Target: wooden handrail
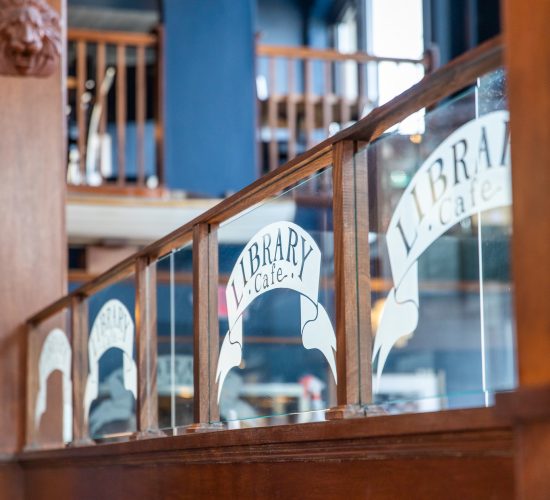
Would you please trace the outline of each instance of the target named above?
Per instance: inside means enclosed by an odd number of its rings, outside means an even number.
[[[117,45],[156,46],[158,38],[156,34],[113,31],[105,31],[85,29],[76,28],[72,28],[67,30],[67,37],[69,41],[80,41],[94,43],[103,43]]]
[[[258,45],[256,51],[257,56],[315,60],[328,61],[354,61],[359,63],[378,62],[413,63],[423,64],[424,59],[403,58],[376,56],[363,52],[347,53],[343,53],[333,49],[318,49],[301,46],[297,47],[287,46],[265,45]]]
[[[146,257],[151,261],[192,240],[193,228],[199,224],[218,224],[251,207],[262,200],[330,165],[332,161],[332,145],[344,140],[371,141],[377,138],[386,130],[414,112],[431,105],[453,94],[471,84],[480,76],[499,67],[503,60],[503,48],[501,36],[492,39],[426,76],[422,81],[391,101],[375,110],[352,126],[343,130],[277,169],[265,175],[240,191],[229,197],[161,239],[153,243],[117,264],[99,276],[90,281],[28,318],[29,324],[37,324],[69,305],[72,297],[87,296],[124,276],[128,276],[134,271],[137,260]]]
[[[350,139],[362,141],[371,141],[377,138],[392,126],[398,123],[411,114],[421,109],[432,105],[474,83],[479,76],[497,68],[503,64],[503,45],[501,36],[497,36],[459,57],[432,73],[426,75],[421,81],[392,100],[372,111],[368,116],[336,135],[333,139]]]

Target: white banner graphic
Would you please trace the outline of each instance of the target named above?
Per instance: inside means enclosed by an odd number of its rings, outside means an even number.
[[[42,416],[46,410],[47,398],[47,380],[50,374],[58,369],[62,374],[63,430],[63,442],[70,442],[72,439],[72,393],[71,370],[71,347],[65,333],[60,329],[57,328],[50,331],[43,344],[39,359],[38,370],[39,387],[35,407],[35,428],[38,429],[40,422]]]
[[[383,307],[373,349],[373,362],[378,354],[377,377],[377,386],[391,348],[402,337],[413,333],[417,326],[419,313],[418,272],[417,259],[433,242],[461,220],[490,209],[511,205],[511,198],[509,130],[509,113],[505,111],[494,111],[463,125],[446,138],[423,163],[403,194],[392,216],[386,236],[393,282],[393,287],[390,291]]]
[[[84,404],[85,416],[87,420],[90,408],[93,401],[98,397],[99,383],[99,360],[106,351],[112,348],[120,349],[123,353],[123,375],[124,387],[137,398],[137,368],[133,358],[134,342],[134,326],[132,318],[128,310],[123,303],[116,299],[111,299],[103,305],[94,321],[90,335],[88,347],[89,367],[89,373],[85,389]]]
[[[265,227],[253,236],[241,253],[232,271],[226,289],[229,330],[224,339],[219,355],[216,378],[218,385],[218,402],[224,381],[229,371],[241,363],[243,346],[242,317],[244,311],[255,298],[271,290],[285,288],[300,292],[302,344],[307,349],[319,349],[327,360],[335,380],[337,379],[335,358],[336,340],[333,328],[327,313],[318,300],[321,259],[321,252],[313,238],[299,226],[290,222],[276,222]]]

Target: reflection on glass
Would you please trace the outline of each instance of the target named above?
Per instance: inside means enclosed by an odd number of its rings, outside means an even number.
[[[137,374],[135,344],[135,282],[133,277],[109,286],[88,298],[89,336],[88,348],[89,372],[86,383],[84,400],[85,410],[88,416],[89,434],[94,439],[132,432],[136,431],[136,414]]]
[[[252,426],[324,419],[324,410],[334,404],[334,317],[332,211],[331,167],[276,198],[262,204],[224,224],[218,231],[220,276],[218,314],[220,322],[220,353],[218,365],[218,381],[220,417],[229,427]]]
[[[158,365],[157,382],[159,413],[159,428],[164,429],[173,428],[187,425],[193,423],[193,299],[192,276],[192,245],[188,244],[157,261],[157,305]]]
[[[509,248],[511,233],[509,132],[503,71],[498,71],[481,79],[478,85],[426,115],[420,134],[408,136],[395,133],[387,134],[357,154],[366,156],[369,169],[369,219],[371,249],[373,356],[373,410],[392,413],[490,405],[494,391],[514,388],[515,377]]]

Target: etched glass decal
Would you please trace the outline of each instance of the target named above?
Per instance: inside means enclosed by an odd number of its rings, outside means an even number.
[[[254,235],[240,254],[232,271],[225,291],[229,329],[224,339],[220,352],[216,375],[219,401],[224,381],[232,368],[240,365],[242,359],[243,339],[243,313],[255,298],[271,290],[284,288],[296,291],[300,294],[301,333],[303,346],[307,349],[318,349],[326,358],[335,380],[337,379],[335,354],[336,350],[336,339],[333,327],[325,309],[318,301],[321,266],[321,251],[312,237],[298,225],[290,222],[276,222],[265,227]]]
[[[487,210],[511,205],[509,115],[508,111],[495,111],[464,124],[445,139],[431,154],[416,173],[399,201],[390,221],[386,236],[393,284],[383,307],[373,349],[373,363],[378,355],[376,382],[378,387],[385,362],[392,348],[399,339],[415,332],[419,317],[418,258],[430,245],[454,225],[467,218]]]
[[[117,299],[111,299],[102,306],[94,321],[89,339],[88,352],[90,370],[86,385],[84,403],[85,416],[88,420],[91,404],[98,397],[99,385],[99,360],[106,351],[112,348],[120,349],[123,354],[123,380],[124,386],[137,400],[137,368],[133,358],[134,344],[134,326],[131,315],[125,305]]]

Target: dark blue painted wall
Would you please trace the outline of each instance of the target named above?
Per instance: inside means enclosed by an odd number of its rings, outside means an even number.
[[[165,47],[165,79],[166,85],[165,104],[165,164],[168,187],[213,196],[239,189],[253,181],[256,175],[255,164],[255,130],[254,37],[255,0],[164,0],[163,5],[166,40]]]
[[[265,44],[299,46],[303,44],[303,13],[299,2],[292,0],[257,0],[257,13],[255,29],[260,36],[260,43]]]

